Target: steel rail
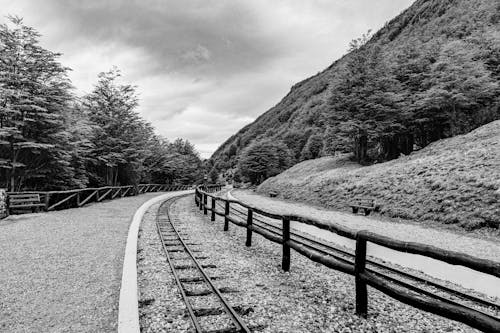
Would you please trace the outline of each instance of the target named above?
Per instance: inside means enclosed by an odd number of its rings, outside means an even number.
[[[167,220],[182,246],[191,258],[202,278],[216,296],[223,307],[226,313],[230,318],[235,327],[238,332],[251,333],[249,329],[235,311],[229,304],[218,289],[213,283],[191,251],[178,232],[173,223],[170,217],[169,209],[167,209],[165,213]],[[182,284],[177,274],[175,266],[170,258],[160,226],[160,211],[165,204],[171,205],[176,200],[184,196],[180,196],[168,200],[161,204],[158,209],[156,221],[157,229],[162,243],[162,247],[166,255],[172,272],[174,276],[182,297],[188,309],[189,314],[197,333],[202,333],[203,330],[185,292]]]
[[[161,204],[157,211],[156,222],[157,231],[161,241],[162,247],[166,256],[173,275],[179,290],[186,306],[192,322],[194,326],[197,333],[203,332],[201,326],[197,320],[192,307],[190,303],[187,299],[183,286],[180,280],[171,258],[168,250],[166,247],[165,240],[160,228],[160,224],[159,219],[160,215],[160,211],[162,207],[165,203],[169,203],[174,200],[170,199]],[[170,222],[170,218],[167,214],[168,221]],[[173,228],[173,223],[170,223],[172,226]]]

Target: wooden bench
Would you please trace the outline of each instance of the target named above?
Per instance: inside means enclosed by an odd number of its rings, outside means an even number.
[[[30,208],[32,212],[38,211],[40,207],[45,207],[45,203],[41,203],[39,194],[9,194],[8,199],[9,204],[8,206],[9,214],[11,214],[13,209],[23,209]]]
[[[371,211],[377,211],[378,209],[376,205],[375,204],[375,199],[371,198],[355,198],[349,205],[352,209],[353,213],[356,214],[358,213],[359,209],[363,209],[364,211],[365,216],[369,215]]]
[[[269,191],[269,196],[272,197],[277,197],[278,193],[279,192],[272,191],[270,193]]]

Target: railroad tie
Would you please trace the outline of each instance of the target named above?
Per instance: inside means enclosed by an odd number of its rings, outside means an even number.
[[[223,314],[225,312],[224,309],[220,308],[194,308],[193,310],[195,315],[199,317],[206,316],[211,316]],[[252,307],[238,306],[234,306],[233,309],[240,315],[245,316],[255,311]]]
[[[186,252],[185,249],[170,249],[167,251],[172,252]]]
[[[179,282],[188,283],[194,283],[206,281],[201,277],[182,277],[178,279],[181,281]],[[211,280],[219,280],[224,279],[224,277],[218,276],[213,276],[215,277],[210,277]]]
[[[227,327],[229,328],[217,329],[205,331],[205,333],[240,333],[241,331],[241,330],[235,327]]]
[[[173,257],[172,255],[171,259],[176,260],[189,260],[192,258],[189,256],[179,256]],[[210,258],[206,256],[205,256],[196,256],[195,259],[200,260],[205,260]]]
[[[213,293],[213,291],[209,289],[205,289],[201,290],[185,290],[185,295],[189,297],[190,296],[204,296],[209,295]]]
[[[165,246],[169,247],[173,247],[175,246],[179,247],[183,247],[182,244],[183,243],[175,242],[177,243],[169,242],[165,242],[165,244],[164,242]]]
[[[188,290],[184,288],[186,296],[204,296],[212,294],[214,292],[210,289],[194,290]],[[239,291],[235,289],[227,287],[222,287],[224,288],[220,288],[219,291],[221,293],[239,293]]]
[[[232,327],[229,328],[219,329],[205,331],[205,333],[237,333],[241,332],[239,329]],[[267,326],[265,325],[252,325],[254,326],[249,326],[248,328],[250,331],[255,332],[264,330]]]
[[[174,265],[174,268],[179,270],[190,269],[194,269],[199,268],[195,265],[191,264],[186,264],[188,265]],[[217,266],[212,264],[207,264],[205,265],[201,265],[203,269],[204,268],[217,268]]]

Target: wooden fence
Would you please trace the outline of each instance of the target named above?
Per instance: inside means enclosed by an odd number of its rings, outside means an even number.
[[[15,192],[7,192],[8,196],[18,194],[39,194],[41,202],[46,205],[42,208],[46,211],[54,210],[81,207],[89,203],[118,198],[122,198],[126,196],[134,196],[140,194],[152,192],[172,191],[192,189],[194,186],[184,185],[147,184],[141,184],[137,186],[130,185],[128,186],[112,186],[96,188],[90,188],[59,191],[37,191]]]
[[[363,230],[357,231],[335,223],[324,223],[307,217],[291,215],[280,215],[271,213],[235,200],[229,200],[210,193],[220,190],[220,186],[210,186],[205,188],[198,187],[195,191],[195,203],[206,215],[211,211],[211,220],[215,221],[215,215],[224,217],[224,230],[228,230],[229,222],[247,229],[246,246],[251,246],[252,240],[252,233],[255,232],[269,240],[282,245],[282,269],[287,272],[290,268],[291,257],[289,252],[293,249],[311,260],[355,277],[355,292],[356,314],[366,318],[368,307],[368,298],[367,285],[375,288],[389,296],[416,308],[464,323],[485,332],[500,332],[500,319],[490,314],[440,296],[434,293],[366,268],[367,260],[367,243],[373,243],[394,250],[424,256],[454,265],[460,265],[496,277],[500,277],[500,262],[478,258],[462,253],[451,251],[428,245],[411,242],[405,242]],[[291,220],[316,227],[355,241],[354,262],[350,262],[339,257],[332,255],[309,243],[290,238],[290,224]],[[281,228],[274,227],[270,224],[266,227],[254,224],[255,213],[281,223]],[[231,217],[231,205],[241,207],[246,210],[242,215],[246,222]],[[499,305],[480,300],[486,304],[493,304],[496,310],[500,309]],[[210,197],[210,206],[207,202]]]

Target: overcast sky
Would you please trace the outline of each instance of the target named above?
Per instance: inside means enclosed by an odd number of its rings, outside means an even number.
[[[321,71],[345,53],[349,41],[360,36],[369,29],[376,30],[411,4],[413,0],[238,0],[138,0],[134,1],[112,0],[0,0],[0,12],[3,17],[9,14],[24,17],[25,24],[32,26],[42,33],[42,45],[50,50],[64,53],[60,61],[74,70],[69,75],[80,95],[91,90],[99,72],[108,70],[114,65],[121,69],[124,81],[138,86],[140,97],[140,113],[156,127],[158,132],[171,140],[181,136],[193,142],[203,157],[208,157],[227,138],[278,102],[289,90],[293,84]]]

